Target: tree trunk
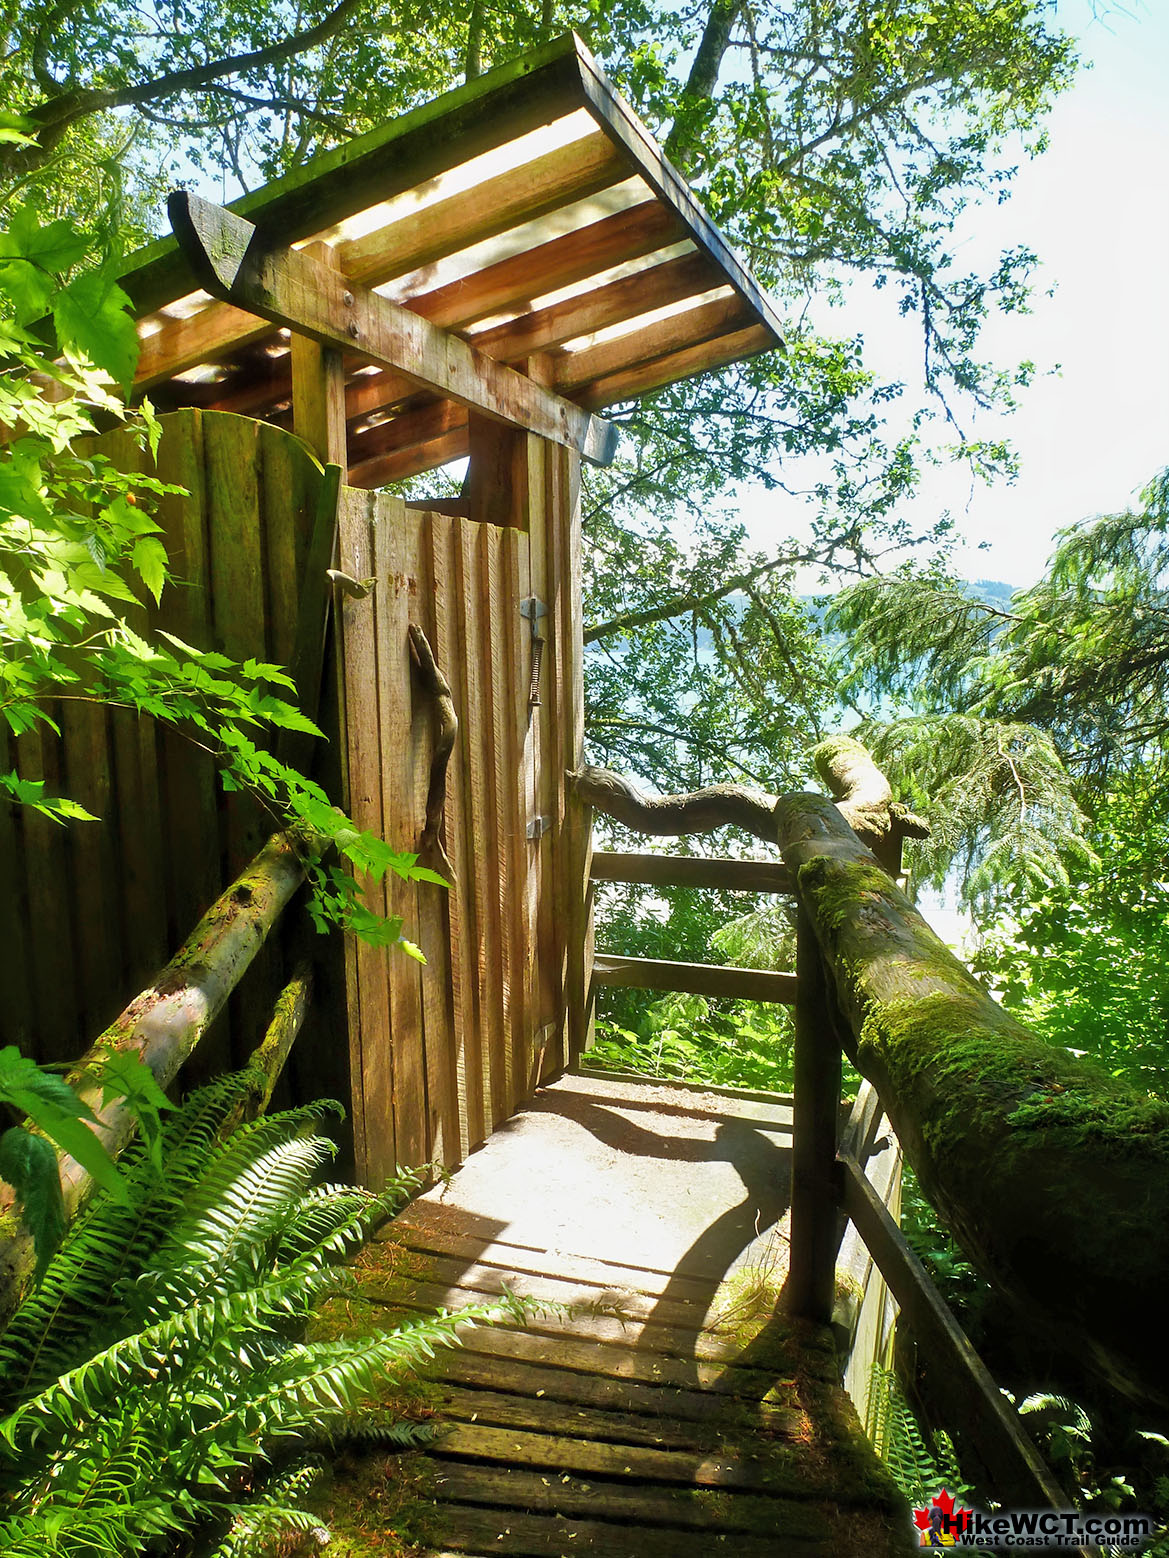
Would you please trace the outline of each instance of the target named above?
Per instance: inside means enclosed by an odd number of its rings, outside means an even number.
[[[779,797],[771,812],[773,832],[824,960],[829,997],[854,1064],[876,1086],[912,1166],[968,1255],[998,1291],[1110,1390],[1161,1407],[1169,1403],[1169,1337],[1160,1321],[1169,1266],[1169,1104],[1151,1100],[1033,1034],[1005,1013],[930,929],[845,819],[885,856],[901,835],[920,836],[925,825],[894,802],[888,786],[857,743],[833,741],[817,752],[817,763],[840,805],[812,793]],[[636,792],[615,776],[588,769],[576,782],[585,800],[632,826],[659,832],[667,815],[680,833],[715,825],[709,791],[689,810],[686,796],[649,802],[639,818]],[[743,799],[738,794],[717,820],[743,823]],[[752,798],[752,821],[765,811],[765,798]]]

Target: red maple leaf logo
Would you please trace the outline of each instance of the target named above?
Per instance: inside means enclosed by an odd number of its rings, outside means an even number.
[[[913,1513],[915,1525],[923,1531],[931,1525],[930,1509],[935,1508],[940,1509],[950,1522],[955,1519],[955,1507],[954,1500],[947,1490],[943,1489],[931,1502],[930,1507],[925,1509],[915,1509]],[[958,1509],[957,1514],[957,1522],[962,1522],[963,1517],[969,1513],[964,1509]],[[953,1529],[953,1525],[948,1523],[946,1529]]]

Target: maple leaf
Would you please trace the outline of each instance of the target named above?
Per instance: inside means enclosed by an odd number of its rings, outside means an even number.
[[[954,1511],[954,1498],[949,1495],[947,1490],[942,1489],[939,1495],[932,1500],[930,1508],[940,1508],[946,1516],[952,1516]],[[930,1526],[930,1509],[915,1509],[913,1515],[915,1524],[919,1529],[924,1530]]]

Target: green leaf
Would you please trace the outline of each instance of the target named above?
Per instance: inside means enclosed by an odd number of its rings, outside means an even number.
[[[414,865],[408,868],[405,873],[411,879],[435,884],[449,890],[450,884],[442,875],[427,867]]]
[[[168,557],[165,547],[154,535],[148,535],[139,539],[134,545],[131,556],[133,564],[154,598],[156,605],[160,602],[163,586],[165,582]]]
[[[0,1097],[16,1105],[35,1118],[34,1107],[42,1106],[92,1121],[95,1116],[62,1077],[41,1067],[29,1057],[24,1056],[16,1046],[10,1045],[0,1049]],[[34,1108],[30,1108],[24,1099],[32,1099]]]
[[[160,1173],[163,1167],[161,1113],[173,1109],[173,1105],[159,1085],[152,1070],[136,1050],[120,1050],[107,1053],[97,1068],[101,1085],[103,1106],[115,1098],[124,1098],[136,1117],[151,1158]]]
[[[40,1279],[51,1257],[59,1245],[65,1229],[66,1221],[56,1152],[48,1141],[20,1127],[12,1127],[0,1134],[0,1177],[12,1185],[22,1204],[24,1222],[32,1236],[36,1257],[36,1281]]]
[[[0,235],[0,256],[21,256],[52,275],[63,274],[82,261],[89,247],[89,240],[68,219],[58,218],[42,226],[34,207],[26,204],[17,208],[8,222],[6,232]]]
[[[130,301],[106,268],[82,272],[52,302],[53,317],[62,344],[76,349],[121,386],[128,387],[132,380],[138,356],[138,340],[134,321],[129,311]]]

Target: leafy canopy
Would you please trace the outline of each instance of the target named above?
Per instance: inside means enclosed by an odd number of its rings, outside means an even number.
[[[504,10],[471,0],[437,10],[379,8],[370,0],[313,0],[294,9],[249,1],[151,13],[31,0],[16,16],[3,69],[30,143],[7,148],[7,171],[41,200],[60,200],[61,164],[79,137],[116,124],[135,200],[165,164],[185,178],[194,166],[229,189],[254,186],[571,26],[579,29],[789,313],[789,350],[665,392],[623,412],[627,454],[586,491],[586,595],[594,629],[626,679],[646,667],[645,715],[636,730],[621,726],[597,659],[589,719],[600,757],[645,773],[664,763],[696,784],[712,764],[741,765],[749,742],[755,768],[782,774],[814,730],[825,677],[810,661],[790,598],[796,566],[848,574],[915,539],[896,517],[933,439],[989,474],[1010,461],[1008,449],[963,438],[963,406],[1008,401],[1033,370],[983,362],[978,337],[989,313],[1025,308],[1032,257],[1022,244],[969,274],[955,263],[955,232],[976,200],[1005,198],[1015,157],[1041,146],[1043,113],[1074,71],[1073,49],[1047,0],[817,0],[676,7],[653,0],[525,0]],[[830,307],[855,281],[878,289],[921,335],[921,377],[911,385],[879,380],[866,363],[862,341],[842,336]],[[761,679],[771,689],[755,717],[710,718],[707,680],[680,648],[687,632],[712,635],[723,704],[754,705]],[[735,490],[749,480],[771,488],[776,500],[774,544],[751,546],[734,513]],[[754,573],[766,602],[741,620],[710,583]],[[627,640],[623,620],[649,612],[657,619]]]

